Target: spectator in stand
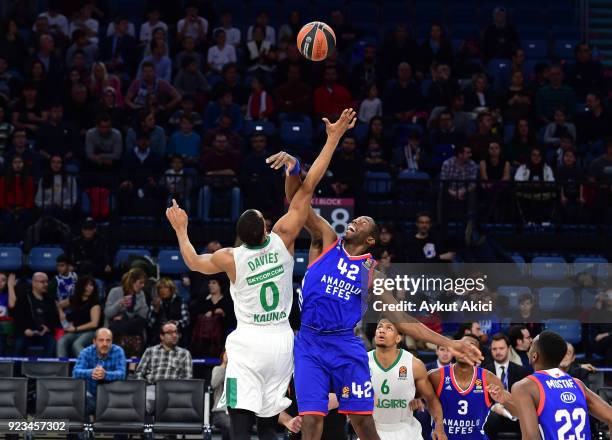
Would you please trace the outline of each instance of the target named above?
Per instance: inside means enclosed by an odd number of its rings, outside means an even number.
[[[133,81],[128,89],[125,101],[128,107],[135,110],[146,106],[147,97],[152,94],[157,96],[161,105],[161,111],[172,111],[180,102],[181,96],[175,88],[169,83],[163,79],[157,78],[154,64],[145,60],[140,67],[142,78]]]
[[[128,357],[140,356],[144,349],[144,339],[147,322],[148,307],[143,289],[146,281],[146,274],[142,269],[131,269],[122,276],[121,285],[110,290],[106,302],[106,306],[104,310],[105,324],[115,335],[119,345],[124,349]]]
[[[107,241],[98,234],[96,222],[91,218],[86,218],[81,225],[79,237],[75,238],[66,248],[66,252],[72,262],[75,266],[78,273],[82,275],[91,275],[97,277],[101,277],[112,274],[111,261]]]
[[[230,63],[236,63],[237,59],[235,47],[227,42],[225,30],[219,29],[215,31],[214,37],[216,44],[208,49],[207,60],[208,67],[212,72],[220,75],[224,66]]]
[[[10,309],[15,306],[16,298],[15,288],[16,284],[16,277],[14,273],[7,274],[3,272],[0,272],[0,355],[4,356],[8,355],[7,344],[8,339],[14,336],[15,331],[13,318],[10,313]]]
[[[499,141],[498,137],[493,133],[494,125],[494,120],[492,114],[487,111],[479,112],[476,119],[477,131],[469,139],[469,144],[472,148],[473,152],[474,160],[479,161],[484,158],[491,142]]]
[[[67,18],[59,12],[59,2],[55,0],[50,0],[48,3],[48,7],[46,11],[39,14],[38,17],[39,18],[43,17],[47,19],[50,29],[55,33],[59,35],[63,35],[65,37],[69,37],[69,23]],[[33,26],[32,31],[36,30]]]
[[[80,353],[72,373],[72,377],[78,379],[85,379],[87,383],[87,410],[88,414],[95,414],[97,389],[98,383],[112,382],[126,379],[126,361],[125,354],[122,348],[113,343],[113,333],[107,328],[99,328],[95,333],[93,344],[83,349]]]
[[[128,130],[125,142],[126,150],[128,152],[133,151],[136,146],[137,148],[137,138],[144,135],[149,140],[149,147],[154,155],[160,158],[164,157],[166,150],[166,136],[164,130],[161,126],[156,124],[156,119],[155,114],[148,109],[141,109],[138,113],[138,121],[135,129],[131,128]]]
[[[232,121],[232,130],[239,133],[243,125],[243,117],[239,106],[233,102],[233,95],[231,90],[224,86],[222,86],[216,89],[216,101],[208,103],[204,116],[204,129],[208,130],[219,126],[222,115],[226,114],[230,116]]]
[[[145,56],[141,62],[138,70],[137,79],[142,79],[142,68],[144,64],[148,62],[153,64],[155,70],[155,74],[158,79],[171,83],[172,75],[172,60],[166,55],[167,51],[167,46],[165,42],[154,39],[150,42],[151,55]]]
[[[368,87],[372,84],[379,85],[382,81],[383,72],[379,64],[379,59],[377,56],[377,47],[373,44],[365,44],[363,56],[363,60],[355,65],[351,70],[350,90],[355,99],[364,99],[367,95]]]
[[[586,144],[590,147],[595,147],[603,143],[602,140],[606,139],[612,132],[609,113],[605,109],[602,102],[602,98],[600,94],[596,92],[589,92],[586,96],[586,107],[588,111],[586,111],[577,115],[578,143],[583,145]]]
[[[555,180],[552,169],[544,161],[541,149],[536,147],[531,150],[530,159],[527,163],[519,166],[513,179],[517,182],[529,182],[529,185],[520,185],[516,193],[519,210],[521,212],[523,221],[539,223],[550,222],[552,213],[555,194],[552,184]]]
[[[264,32],[265,41],[269,42],[272,46],[273,45],[277,44],[276,31],[273,27],[268,24],[269,20],[268,13],[265,11],[260,11],[257,15],[255,25],[250,25],[247,31],[247,42],[255,40],[255,30],[257,26],[260,26]]]
[[[51,99],[55,100],[60,95],[59,91],[53,90],[49,90],[49,84],[43,63],[37,59],[33,59],[27,66],[25,74],[25,78],[23,81],[19,81],[18,85],[22,87],[23,83],[33,85],[37,92],[37,99],[43,102],[45,102]],[[13,95],[16,99],[17,96]],[[22,92],[22,89],[18,90]]]
[[[509,87],[500,98],[500,105],[502,109],[502,114],[505,120],[514,122],[519,119],[529,117],[532,111],[532,97],[524,83],[524,75],[522,71],[518,70],[512,73],[510,85]]]
[[[38,50],[34,55],[32,59],[36,59],[42,62],[45,69],[44,70],[48,79],[50,84],[56,84],[61,80],[63,71],[63,64],[61,59],[56,56],[56,46],[54,37],[48,34],[41,34],[38,38]]]
[[[502,154],[502,148],[500,142],[496,141],[492,141],[489,145],[486,156],[480,161],[480,180],[484,182],[494,182],[507,181],[511,180],[510,171],[510,163],[506,160]]]
[[[605,150],[604,154],[592,161],[589,168],[589,180],[597,185],[597,190],[594,203],[593,218],[602,223],[606,223],[606,211],[612,204],[612,138],[607,138],[605,144]]]
[[[227,364],[228,363],[227,352],[224,350],[221,356],[221,364],[213,367],[211,375],[211,386],[213,390],[212,425],[221,431],[222,436],[222,440],[230,440],[230,421],[226,406],[219,407],[219,402],[223,394],[224,388]]]
[[[428,72],[433,65],[444,64],[451,66],[453,65],[453,48],[451,43],[447,36],[446,36],[440,23],[432,23],[430,30],[429,39],[426,39],[421,46],[419,71],[423,73]]]
[[[265,90],[263,78],[262,77],[254,76],[251,81],[251,93],[248,99],[247,103],[246,120],[269,120],[274,114],[275,109],[273,100],[271,95]]]
[[[435,126],[442,111],[450,110],[453,117],[453,125],[456,131],[465,135],[466,135],[472,124],[473,118],[471,114],[465,111],[465,98],[462,92],[458,92],[452,99],[452,103],[450,107],[439,106],[434,108],[431,112],[426,126],[430,129]]]
[[[451,69],[449,65],[444,63],[440,63],[431,67],[432,82],[427,93],[426,97],[431,108],[439,106],[447,107],[451,105],[452,100],[460,91],[456,82],[451,75]]]
[[[95,7],[92,1],[84,4],[74,16],[74,17],[70,24],[69,31],[69,36],[74,36],[74,32],[78,30],[83,32],[91,45],[97,48],[99,42],[98,38],[99,28],[99,23],[97,19],[93,18],[94,9]]]
[[[123,147],[122,135],[117,129],[112,127],[112,122],[109,114],[102,114],[97,117],[96,126],[87,131],[85,146],[86,160],[85,168],[90,172],[105,173],[111,173],[116,169],[122,155]]]
[[[584,102],[587,96],[588,92],[593,90],[598,91],[602,90],[604,83],[604,70],[600,60],[593,60],[591,48],[588,43],[582,42],[575,46],[574,50],[576,59],[574,64],[570,64],[569,71],[568,82],[575,91],[578,102]]]
[[[331,120],[336,120],[345,108],[350,107],[352,98],[348,90],[342,85],[337,83],[337,71],[335,67],[328,67],[325,69],[324,84],[318,87],[314,92],[314,111],[317,118],[325,117]]]
[[[218,127],[207,130],[204,137],[203,144],[205,149],[212,148],[213,143],[217,134],[222,134],[226,136],[229,150],[237,153],[241,152],[243,140],[241,136],[235,132],[232,128],[233,125],[232,118],[229,114],[222,114],[219,119]]]
[[[477,321],[471,321],[460,324],[459,328],[457,332],[454,336],[454,339],[458,340],[467,335],[472,335],[480,341],[480,345],[486,343],[487,339],[487,334],[483,332],[481,328],[481,324]]]
[[[56,302],[48,292],[48,276],[41,272],[37,272],[32,275],[32,282],[31,289],[18,296],[16,304],[12,314],[15,321],[16,329],[15,346],[14,351],[16,356],[23,356],[27,354],[26,350],[31,346],[44,346],[44,357],[51,357],[55,356],[56,342],[54,336],[56,330],[61,328]]]
[[[13,132],[11,147],[6,153],[5,158],[5,172],[8,171],[9,166],[14,156],[19,155],[23,161],[24,169],[29,172],[32,176],[36,178],[40,176],[41,161],[41,157],[36,150],[33,149],[27,139],[25,130],[19,129],[15,129]]]
[[[191,212],[191,194],[196,176],[192,174],[188,174],[185,169],[185,165],[183,157],[179,155],[173,155],[170,160],[170,168],[164,174],[160,181],[160,187],[165,188],[166,192],[166,203],[170,204],[175,198],[181,207],[189,213]]]
[[[182,341],[186,341],[190,323],[189,311],[183,299],[179,294],[176,286],[172,280],[168,278],[162,278],[157,282],[155,287],[156,291],[150,304],[148,313],[149,345],[160,343],[160,335],[164,335],[163,330],[167,323],[172,323],[178,331],[178,336]]]
[[[143,379],[147,381],[146,397],[146,410],[148,414],[153,414],[155,409],[156,383],[159,380],[169,379],[178,380],[193,379],[192,362],[191,355],[189,351],[178,346],[181,334],[177,325],[173,322],[169,321],[158,326],[159,334],[157,340],[159,344],[147,348],[137,367],[135,375],[136,379]]]
[[[227,137],[220,133],[215,136],[211,149],[205,152],[202,156],[200,168],[206,177],[223,176],[227,176],[236,177],[239,172],[242,160],[239,153],[229,150],[228,146]]]
[[[472,150],[471,146],[461,145],[455,148],[455,156],[448,159],[442,164],[441,172],[439,177],[441,181],[448,181],[443,184],[440,191],[440,196],[438,199],[438,207],[439,213],[438,218],[441,224],[446,224],[446,219],[447,209],[454,212],[454,205],[459,205],[461,210],[459,215],[464,216],[463,210],[465,205],[466,214],[468,219],[473,219],[476,207],[476,196],[475,192],[476,186],[475,182],[478,176],[478,165],[471,159],[472,155]]]
[[[312,110],[312,90],[310,86],[302,80],[300,66],[292,63],[288,68],[287,73],[287,81],[278,86],[275,92],[276,103],[279,114],[279,120],[294,120],[299,119],[304,120],[306,114],[311,114]]]
[[[268,212],[277,208],[277,199],[275,195],[281,196],[281,194],[277,194],[278,182],[277,174],[270,167],[266,160],[271,152],[267,149],[268,143],[267,137],[262,132],[254,132],[250,138],[250,152],[243,161],[240,173],[240,180],[243,190],[243,194],[245,206],[256,206],[264,212]],[[262,191],[261,188],[267,188],[267,191]]]
[[[559,146],[561,136],[569,136],[572,140],[576,140],[576,126],[572,123],[566,121],[566,113],[563,108],[559,108],[554,111],[553,122],[549,123],[544,131],[543,142],[546,146],[554,148]]]
[[[45,214],[46,214],[68,223],[72,220],[74,213],[74,209],[78,201],[78,190],[76,178],[65,171],[62,157],[58,155],[51,155],[49,162],[49,166],[38,183],[38,187],[35,198],[35,206]]]
[[[196,47],[203,46],[206,41],[206,37],[208,30],[208,21],[204,18],[198,15],[199,12],[196,3],[190,3],[186,6],[185,13],[185,17],[179,20],[177,27],[177,40],[181,43],[186,37],[190,37],[194,40]]]
[[[247,61],[247,71],[251,74],[256,74],[269,75],[275,71],[277,59],[277,53],[275,45],[275,39],[272,41],[265,39],[265,28],[260,25],[255,25],[253,29],[253,38],[246,43]]]
[[[432,369],[444,367],[452,362],[453,358],[451,353],[447,347],[437,346],[435,351],[436,355],[436,360],[430,363],[426,364],[426,368],[428,371]]]
[[[33,139],[37,131],[48,119],[48,112],[43,108],[43,104],[38,96],[38,92],[33,83],[29,82],[24,84],[22,91],[22,98],[14,105],[12,113],[12,125],[17,129],[25,130],[29,139]]]
[[[78,146],[78,138],[73,126],[64,120],[63,115],[64,115],[62,103],[53,103],[49,110],[49,120],[37,131],[36,140],[36,147],[40,156],[48,160],[53,156],[58,156],[65,161],[70,160],[73,156],[73,152]]]
[[[34,198],[34,186],[32,177],[24,168],[24,160],[19,154],[15,154],[12,158],[3,177],[0,177],[0,218],[3,224],[4,234],[10,233],[12,239],[21,239],[26,228],[31,224],[33,218]],[[5,240],[10,238],[6,235]]]
[[[78,357],[83,349],[88,346],[93,338],[101,320],[101,306],[99,302],[99,294],[95,280],[90,276],[81,276],[76,283],[73,293],[69,297],[59,301],[58,305],[63,315],[65,312],[64,335],[58,340],[57,351],[57,356],[63,358],[74,357]]]
[[[196,49],[194,40],[190,37],[186,37],[182,43],[182,48],[183,50],[176,55],[173,65],[176,67],[184,67],[184,62],[187,57],[190,57],[194,59],[196,63],[196,68],[198,72],[205,67],[203,56]]]
[[[183,115],[189,116],[191,119],[194,126],[194,131],[199,133],[202,131],[203,121],[201,114],[195,111],[196,103],[196,99],[194,95],[188,94],[184,94],[181,103],[181,108],[175,111],[169,119],[168,124],[173,130],[180,129],[180,120]]]
[[[111,119],[112,126],[118,129],[123,136],[126,136],[129,128],[129,119],[127,114],[123,107],[118,104],[117,97],[117,91],[112,87],[106,87],[103,92],[100,102],[96,104],[94,114],[101,114],[105,113],[109,115]]]
[[[0,54],[3,54],[9,67],[14,68],[18,68],[24,65],[28,54],[28,51],[25,43],[19,31],[19,26],[15,18],[8,18],[2,28],[2,33],[0,36]]]
[[[174,82],[174,86],[180,94],[184,96],[188,94],[199,97],[197,101],[204,102],[205,98],[205,94],[209,87],[208,82],[205,76],[199,69],[196,59],[190,56],[185,56],[182,60],[181,68],[176,75]]]
[[[565,356],[558,367],[567,374],[573,377],[588,383],[590,374],[597,373],[598,369],[589,363],[580,364],[576,360],[576,355],[574,346],[571,343],[567,342],[567,351]]]
[[[162,56],[169,56],[170,53],[168,47],[168,38],[167,33],[163,28],[158,28],[153,31],[151,41],[144,48],[143,54],[145,58],[150,59],[149,57],[153,54],[152,47],[163,46]]]
[[[475,74],[472,78],[471,88],[468,89],[465,93],[465,109],[468,111],[477,111],[480,109],[484,108],[490,111],[494,110],[496,106],[494,95],[490,90],[486,74]]]
[[[561,210],[562,220],[568,223],[580,223],[579,219],[585,220],[581,213],[586,202],[583,183],[585,179],[585,175],[583,169],[577,164],[577,154],[575,149],[571,148],[564,151],[562,157],[562,163],[557,170],[557,181],[559,181]]]
[[[288,42],[291,41],[295,41],[300,30],[303,25],[303,21],[300,12],[297,10],[291,10],[289,17],[288,22],[283,24],[280,28],[278,34],[278,44],[284,41]]]
[[[240,109],[246,110],[246,104],[250,92],[240,79],[240,77],[237,64],[233,63],[225,65],[222,71],[222,75],[223,79],[215,89],[218,87],[220,90],[227,89],[231,91],[234,102],[238,105]],[[214,96],[219,96],[216,92]]]
[[[509,358],[511,362],[518,364],[527,369],[529,374],[533,373],[533,369],[530,365],[527,353],[532,343],[533,338],[528,329],[522,325],[513,325],[508,332],[508,336],[510,344],[510,353]]]
[[[353,45],[357,40],[359,36],[359,31],[352,25],[346,22],[343,12],[340,8],[336,8],[330,11],[330,26],[335,30],[337,49],[342,56],[349,49],[353,47]]]
[[[330,180],[330,185],[335,197],[355,197],[360,193],[362,185],[365,168],[363,160],[357,148],[357,143],[355,137],[351,135],[345,135],[342,141],[338,152],[331,161],[330,170],[332,173]]]
[[[88,86],[89,88],[90,96],[95,99],[101,99],[105,90],[109,87],[113,88],[115,91],[116,103],[120,108],[125,103],[121,91],[121,80],[115,75],[109,74],[104,63],[100,62],[95,62],[92,68]]]
[[[412,66],[416,66],[419,59],[420,50],[416,41],[411,37],[405,24],[398,24],[395,28],[389,39],[382,45],[381,58],[384,64],[384,72],[386,77],[392,76],[399,64],[405,62]]]
[[[517,120],[512,139],[508,145],[507,154],[508,161],[509,159],[514,168],[527,163],[531,149],[537,146],[537,142],[535,130],[532,130],[529,120],[522,117],[521,119]]]
[[[225,32],[226,36],[226,42],[236,48],[240,47],[241,43],[241,32],[238,28],[233,25],[232,20],[232,13],[229,9],[221,12],[220,20],[221,26],[214,29],[213,34],[218,30],[221,29]]]
[[[117,16],[114,20],[114,32],[102,40],[100,47],[100,57],[102,62],[104,62],[109,72],[125,77],[132,75],[136,66],[138,44],[136,38],[128,33],[128,29],[129,23],[127,18],[122,16]]]
[[[437,128],[431,130],[430,136],[430,140],[432,159],[432,170],[435,174],[440,170],[443,163],[446,158],[453,154],[457,147],[463,145],[467,144],[467,139],[465,135],[457,130],[454,126],[452,112],[448,110],[444,110],[439,113],[437,124]]]
[[[194,132],[194,125],[190,115],[183,115],[180,120],[180,130],[172,134],[169,141],[168,147],[166,151],[166,155],[177,155],[181,156],[187,165],[191,167],[196,166],[201,156],[201,145],[202,143],[200,135]]]
[[[420,87],[412,80],[412,67],[406,62],[401,62],[397,68],[397,79],[389,83],[387,87],[383,98],[384,106],[384,114],[393,117],[396,122],[403,123],[413,123],[419,109],[424,107],[423,98],[420,91]]]
[[[550,68],[549,78],[550,83],[541,87],[537,92],[536,97],[536,115],[541,123],[548,123],[553,120],[554,112],[557,108],[565,108],[568,118],[573,118],[576,107],[576,96],[574,90],[569,86],[563,84],[563,71],[560,65],[555,65]]]
[[[55,302],[60,302],[68,299],[74,292],[78,277],[75,272],[71,271],[72,265],[70,260],[66,254],[60,254],[56,259],[56,266],[57,274],[50,283],[48,291],[51,297],[55,298]],[[63,314],[60,313],[60,317],[63,318]]]
[[[147,21],[141,25],[140,30],[139,36],[140,46],[144,48],[149,45],[153,38],[153,34],[156,29],[160,29],[164,30],[164,32],[168,33],[168,27],[166,23],[160,19],[160,10],[154,6],[149,9],[147,13]]]
[[[424,263],[444,261],[452,261],[456,253],[449,250],[446,242],[441,237],[431,233],[432,223],[432,219],[431,214],[424,212],[417,213],[416,224],[417,231],[413,238],[407,244],[405,251],[407,261],[414,263]]]
[[[500,380],[506,390],[510,391],[513,385],[524,378],[529,374],[528,370],[520,365],[510,361],[510,345],[508,337],[501,333],[493,335],[490,349],[492,359],[482,365],[483,368],[495,374]],[[516,434],[520,434],[520,427],[518,421],[513,421],[495,412],[490,414],[485,425],[485,429],[486,433],[489,438],[498,438],[498,432],[512,432]]]
[[[367,140],[368,141],[364,155],[365,171],[378,172],[390,172],[390,165],[387,153],[376,139],[372,138]]]
[[[85,31],[78,29],[73,32],[72,37],[73,44],[66,50],[65,64],[68,69],[75,67],[74,61],[75,55],[80,52],[84,55],[85,65],[86,69],[90,70],[97,56],[97,46],[91,43]]]
[[[358,117],[359,121],[365,124],[369,124],[369,123],[372,118],[377,116],[380,117],[382,116],[382,102],[378,96],[378,88],[376,84],[372,83],[367,87],[366,98],[361,103],[359,108]]]
[[[68,120],[69,124],[73,125],[79,136],[79,143],[84,143],[87,132],[95,123],[94,104],[88,98],[88,90],[86,86],[79,82],[80,83],[75,83],[70,86],[70,96],[69,101],[65,104],[64,109],[65,120]]]
[[[417,172],[427,172],[429,167],[428,160],[426,156],[427,152],[425,147],[422,141],[420,131],[414,130],[408,134],[407,141],[403,147],[399,147],[394,150],[393,164],[398,171]]]
[[[503,58],[510,59],[515,49],[520,46],[519,37],[514,26],[507,23],[507,12],[505,8],[497,7],[493,12],[493,23],[486,28],[483,35],[483,43],[485,62],[493,58]]]
[[[4,101],[6,103],[10,102],[17,97],[17,93],[19,90],[20,85],[20,81],[15,74],[9,71],[9,67],[8,60],[6,55],[0,51],[0,96]]]

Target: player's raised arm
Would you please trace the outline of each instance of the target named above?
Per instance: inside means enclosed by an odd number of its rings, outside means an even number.
[[[539,427],[537,411],[536,396],[538,393],[535,383],[528,378],[524,378],[512,386],[511,394],[513,398],[514,404],[517,410],[517,415],[519,419],[520,429],[522,436],[522,440],[540,440],[541,438]]]
[[[310,205],[316,187],[327,170],[339,141],[346,131],[354,126],[356,121],[355,117],[356,113],[351,109],[346,109],[335,123],[331,124],[327,118],[322,119],[326,124],[327,140],[322,150],[312,165],[304,181],[292,199],[287,213],[277,221],[273,229],[283,240],[288,249],[292,250],[294,242],[300,231],[304,226],[308,217],[308,213],[312,209]],[[281,164],[273,164],[273,168],[280,168]]]
[[[176,233],[182,257],[185,263],[190,270],[200,272],[206,274],[213,274],[228,271],[226,254],[228,253],[228,249],[221,249],[212,254],[206,254],[198,255],[190,241],[187,233],[188,217],[185,211],[178,206],[177,202],[173,198],[173,205],[166,209],[166,216],[171,224]]]

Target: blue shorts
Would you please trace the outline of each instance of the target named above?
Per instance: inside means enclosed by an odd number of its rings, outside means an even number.
[[[347,414],[372,414],[374,409],[374,399],[367,352],[361,340],[353,335],[353,330],[342,333],[322,334],[302,327],[296,337],[294,347],[294,358],[295,368],[294,372],[296,393],[299,415],[307,414],[326,415],[328,411],[328,393],[335,393],[339,401],[338,413]]]

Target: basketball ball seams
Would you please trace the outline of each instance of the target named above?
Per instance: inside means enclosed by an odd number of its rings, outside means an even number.
[[[314,23],[310,23],[311,27],[304,37],[302,41],[300,50],[307,58],[312,59],[314,45],[315,45],[317,31],[319,31],[315,21]]]

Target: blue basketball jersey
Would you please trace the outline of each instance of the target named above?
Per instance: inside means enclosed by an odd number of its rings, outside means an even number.
[[[556,440],[561,438],[590,439],[591,435],[587,403],[584,389],[570,376],[559,369],[552,369],[544,371],[538,371],[527,377],[538,385],[539,393],[539,404],[537,411],[541,435],[543,440]]]
[[[478,367],[474,367],[473,377],[469,387],[465,390],[461,390],[456,381],[454,375],[453,364],[440,368],[440,379],[437,391],[442,407],[445,432],[449,440],[480,440],[487,439],[483,428],[490,411],[491,402],[486,387],[486,371]]]
[[[371,272],[375,264],[369,253],[361,256],[350,256],[344,249],[342,240],[338,239],[329,247],[308,267],[302,282],[302,291],[300,297],[301,319],[302,325],[318,331],[330,332],[353,329],[361,318],[367,305],[368,285]]]

